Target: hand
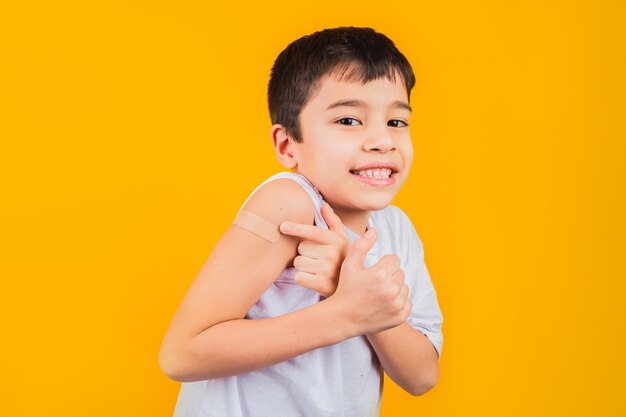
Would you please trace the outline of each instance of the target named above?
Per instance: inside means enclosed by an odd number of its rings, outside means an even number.
[[[366,269],[363,264],[367,253],[373,246],[377,238],[377,233],[375,229],[370,229],[351,246],[343,263],[337,288],[333,296],[327,301],[334,301],[335,305],[339,306],[340,316],[347,319],[346,327],[349,337],[382,331],[400,325],[407,319],[412,308],[412,302],[408,299],[409,289],[404,282],[404,273],[400,267],[400,258],[395,255],[386,255],[370,268]]]
[[[298,254],[293,262],[294,266],[298,271],[294,278],[298,285],[315,291],[327,298],[335,292],[342,263],[351,244],[350,240],[343,228],[342,222],[329,205],[325,202],[321,210],[322,215],[328,226],[329,230],[313,225],[308,225],[291,222],[283,222],[280,226],[281,232],[287,235],[299,237],[303,239],[298,246]]]

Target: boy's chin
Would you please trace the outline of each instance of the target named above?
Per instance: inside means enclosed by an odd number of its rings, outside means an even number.
[[[377,198],[371,198],[366,201],[365,200],[361,206],[361,209],[369,211],[378,211],[383,209],[387,207],[392,203],[394,196],[381,196]]]

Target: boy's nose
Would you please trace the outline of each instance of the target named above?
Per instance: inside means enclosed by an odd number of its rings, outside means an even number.
[[[395,143],[393,138],[391,134],[388,130],[387,125],[383,128],[374,130],[368,133],[367,138],[364,142],[363,146],[366,151],[376,151],[384,153],[395,150]]]

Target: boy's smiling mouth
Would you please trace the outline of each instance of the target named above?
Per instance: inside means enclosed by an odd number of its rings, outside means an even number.
[[[383,187],[391,185],[395,182],[395,177],[398,171],[397,167],[394,163],[376,163],[364,165],[354,169],[350,170],[350,173],[358,180],[368,185]]]

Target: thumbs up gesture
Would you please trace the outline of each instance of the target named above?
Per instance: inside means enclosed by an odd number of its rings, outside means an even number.
[[[339,308],[340,315],[346,319],[347,330],[350,336],[354,336],[383,331],[401,324],[407,319],[412,307],[412,303],[408,298],[409,288],[404,282],[404,273],[400,267],[400,258],[395,255],[386,255],[370,268],[365,268],[363,264],[367,253],[375,244],[377,237],[376,229],[370,229],[351,245],[341,268],[339,281],[335,293],[328,301],[334,301]]]
[[[329,228],[328,230],[314,225],[308,225],[291,222],[282,222],[280,229],[283,234],[299,237],[303,239],[298,246],[298,255],[293,262],[294,266],[298,271],[294,278],[298,285],[315,291],[327,298],[335,292],[341,266],[350,246],[350,240],[343,228],[342,222],[329,205],[325,202],[320,211]]]

